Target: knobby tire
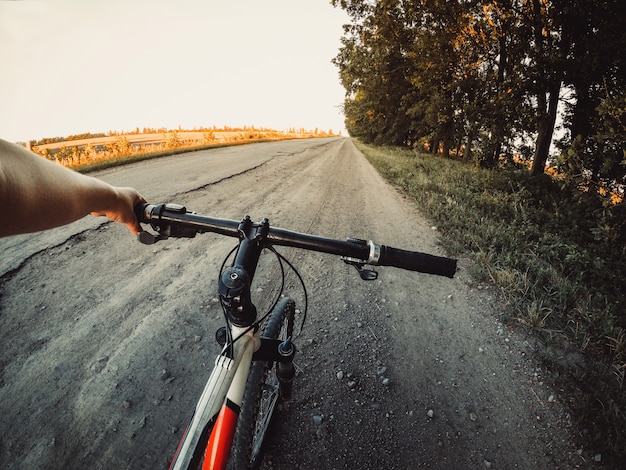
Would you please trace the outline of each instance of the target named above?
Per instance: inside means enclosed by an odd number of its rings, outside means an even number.
[[[252,363],[246,385],[242,405],[229,462],[229,469],[259,468],[262,457],[262,446],[276,402],[271,400],[274,394],[279,394],[278,380],[276,376],[276,365],[262,361],[256,361]],[[292,299],[285,297],[279,301],[267,320],[262,337],[272,339],[285,339],[293,335],[295,304]]]

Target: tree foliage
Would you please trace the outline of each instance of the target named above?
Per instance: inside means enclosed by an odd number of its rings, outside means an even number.
[[[626,14],[619,0],[429,0],[332,0],[333,4],[349,13],[350,24],[345,25],[341,48],[334,60],[346,93],[344,108],[348,133],[368,143],[415,146],[448,156],[453,153],[491,168],[515,156],[527,160],[534,176],[544,173],[555,131],[559,131],[560,171],[570,179],[576,176],[578,184],[603,186],[610,191],[623,191],[626,176],[624,104],[626,97],[626,30],[623,26]],[[561,127],[557,126],[557,109],[564,109]]]

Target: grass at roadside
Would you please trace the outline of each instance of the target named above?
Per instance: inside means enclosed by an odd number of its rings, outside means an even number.
[[[464,254],[472,260],[471,273],[478,282],[489,282],[496,286],[507,306],[507,321],[524,328],[538,341],[537,356],[548,366],[555,384],[563,388],[574,418],[584,430],[587,445],[594,450],[602,450],[602,463],[620,464],[626,461],[626,395],[623,387],[626,370],[626,321],[623,310],[626,300],[623,287],[626,259],[620,255],[620,248],[596,239],[597,224],[591,214],[603,208],[591,198],[562,189],[549,178],[530,178],[526,169],[486,170],[457,161],[404,149],[369,146],[355,141],[356,145],[385,178],[416,200],[421,210],[441,231],[446,249],[453,254]]]

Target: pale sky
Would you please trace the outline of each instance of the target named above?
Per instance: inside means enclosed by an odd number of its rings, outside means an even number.
[[[254,126],[284,130],[290,127],[338,131],[345,129],[340,107],[344,97],[337,69],[330,61],[338,54],[343,24],[348,23],[348,16],[325,0],[0,0],[0,137],[11,142],[89,132],[120,131],[146,127],[189,128],[204,126]]]

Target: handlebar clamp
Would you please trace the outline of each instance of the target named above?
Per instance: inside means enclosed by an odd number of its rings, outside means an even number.
[[[381,246],[375,243],[371,240],[368,241],[360,239],[354,238],[348,238],[347,241],[351,243],[355,243],[361,245],[368,245],[369,249],[369,256],[367,260],[363,260],[349,257],[342,257],[342,260],[348,263],[354,263],[374,265],[378,265],[381,253]]]
[[[378,277],[378,273],[374,270],[368,269],[364,269],[364,264],[377,265],[380,257],[381,247],[370,240],[369,241],[353,238],[348,238],[347,241],[351,243],[355,243],[361,245],[368,245],[370,249],[368,260],[363,260],[350,257],[340,257],[347,264],[354,266],[357,270],[362,280],[376,280]]]

